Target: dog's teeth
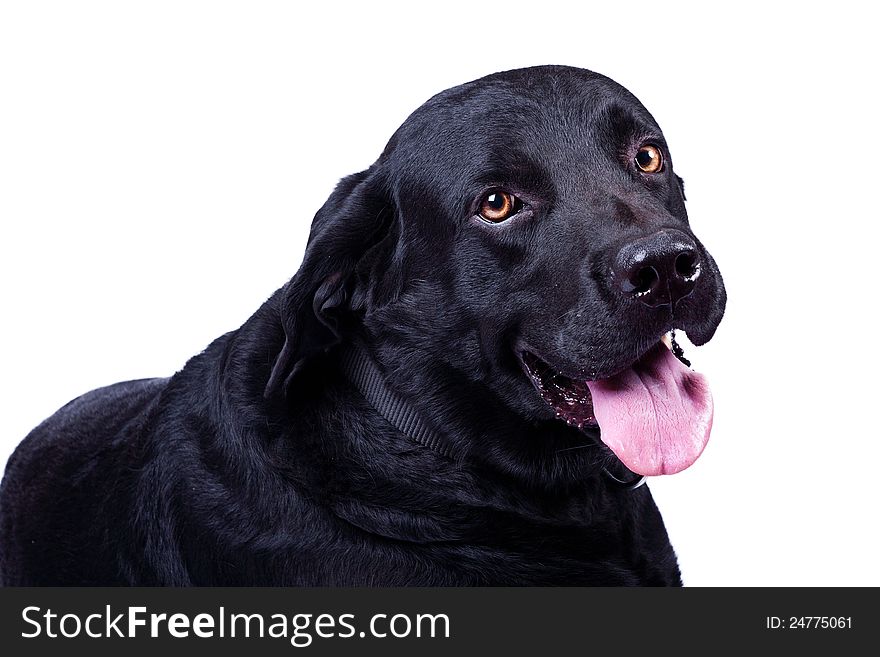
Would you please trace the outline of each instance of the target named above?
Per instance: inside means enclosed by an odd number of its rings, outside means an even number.
[[[667,348],[671,350],[672,349],[671,336],[668,332],[667,334],[665,334],[661,337],[661,341]]]

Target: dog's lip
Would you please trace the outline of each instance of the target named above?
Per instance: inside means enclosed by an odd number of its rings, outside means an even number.
[[[610,378],[630,368],[661,341],[666,347],[671,349],[670,332],[664,332],[657,336],[656,339],[647,341],[645,347],[629,360],[599,369],[573,366],[569,364],[561,364],[555,359],[532,347],[524,340],[517,340],[514,346],[514,350],[521,367],[526,374],[532,376],[528,366],[524,361],[524,354],[530,354],[558,374],[575,381],[596,381]]]
[[[524,341],[518,340],[515,344],[513,350],[516,355],[521,367],[526,374],[531,376],[531,372],[524,359],[529,355],[540,360],[546,366],[558,374],[574,380],[586,381],[601,378],[597,372],[590,373],[587,368],[578,368],[569,364],[561,364],[552,357],[546,355],[542,350],[536,349]]]

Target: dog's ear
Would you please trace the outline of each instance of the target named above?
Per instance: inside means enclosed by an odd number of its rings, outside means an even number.
[[[381,269],[378,263],[393,251],[395,214],[379,164],[368,170],[343,179],[314,218],[303,261],[296,275],[280,290],[277,300],[277,309],[285,336],[285,342],[275,361],[265,392],[267,398],[279,393],[284,394],[295,376],[311,358],[327,351],[341,341],[340,322],[344,314],[352,310],[352,296],[363,297],[356,279]],[[369,263],[369,271],[364,272],[364,262]]]

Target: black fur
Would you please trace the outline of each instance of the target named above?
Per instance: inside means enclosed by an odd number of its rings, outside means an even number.
[[[73,400],[34,430],[9,460],[0,497],[2,583],[9,585],[572,585],[677,585],[681,582],[676,559],[647,486],[631,492],[613,484],[601,471],[625,472],[610,450],[555,418],[522,371],[515,352],[527,344],[559,369],[597,376],[619,372],[675,325],[700,344],[712,337],[726,302],[716,265],[697,242],[706,267],[700,288],[675,307],[675,318],[624,302],[608,285],[608,260],[622,243],[668,226],[690,234],[681,184],[668,160],[663,173],[645,177],[631,167],[635,149],[646,140],[665,147],[662,134],[651,116],[627,90],[596,73],[564,67],[539,67],[496,74],[443,92],[412,113],[371,168],[343,180],[315,218],[302,267],[241,328],[219,338],[172,377],[115,384]],[[367,347],[390,385],[445,436],[442,451],[419,445],[386,422],[342,376],[339,349],[356,337]],[[474,217],[480,195],[499,186],[522,197],[529,210],[503,224],[491,226]]]

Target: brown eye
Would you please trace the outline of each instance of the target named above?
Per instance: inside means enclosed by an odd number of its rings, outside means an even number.
[[[495,223],[503,221],[514,215],[519,210],[521,203],[518,198],[506,192],[496,191],[488,194],[484,197],[480,205],[479,214],[484,220]]]
[[[662,169],[663,163],[662,154],[659,148],[653,145],[644,145],[638,151],[635,157],[635,161],[640,170],[646,173],[657,173]]]

